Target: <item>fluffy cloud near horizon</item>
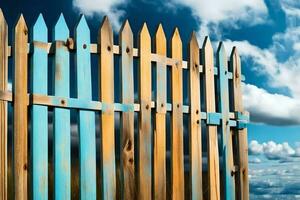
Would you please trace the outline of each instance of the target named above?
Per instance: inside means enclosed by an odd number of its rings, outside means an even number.
[[[274,141],[270,141],[262,143],[260,143],[256,140],[252,140],[249,144],[249,155],[264,155],[267,159],[272,160],[278,160],[281,162],[293,161],[294,156],[295,157],[300,157],[300,146],[297,142],[296,147],[297,148],[292,148],[287,142],[279,143],[275,143]]]

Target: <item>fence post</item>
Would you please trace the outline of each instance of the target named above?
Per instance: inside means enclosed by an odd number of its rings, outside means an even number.
[[[152,164],[151,157],[152,159],[152,152],[151,148],[152,144],[151,123],[151,56],[151,40],[148,29],[145,22],[139,34],[139,54],[140,58],[139,63],[139,89],[140,111],[139,116],[138,151],[138,199],[150,200],[152,198],[151,196]]]
[[[71,162],[71,156],[70,131],[71,133],[70,124],[70,110],[65,108],[54,108],[54,179],[55,199],[65,199],[67,200],[71,198],[71,188],[70,184],[71,178],[70,168]],[[66,45],[66,42],[69,36],[69,30],[66,23],[63,15],[61,14],[54,28],[54,35],[53,39],[56,43],[55,48],[55,58],[54,62],[55,68],[54,77],[54,92],[55,96],[65,97],[69,97],[70,93],[70,89],[69,86],[70,82],[69,77],[69,52]],[[61,103],[63,107],[66,103],[62,101]]]
[[[120,155],[121,187],[121,199],[135,199],[136,190],[135,183],[134,151],[134,109],[121,113],[121,150]],[[119,35],[119,41],[121,56],[120,63],[121,69],[122,103],[134,107],[134,89],[133,48],[133,34],[128,20],[126,20],[121,29]]]
[[[0,199],[6,200],[7,198],[7,142],[7,113],[8,115],[7,108],[7,102],[5,101],[0,100]],[[8,77],[8,55],[7,51],[8,47],[8,29],[7,24],[1,9],[0,10],[0,91],[7,91]]]
[[[239,168],[237,176],[237,191],[238,199],[245,200],[249,200],[249,192],[248,169],[248,152],[247,133],[247,129],[245,128],[240,130],[235,128],[234,135],[236,139],[238,151],[235,155],[237,163]],[[236,48],[234,47],[231,54],[230,59],[230,66],[233,71],[233,96],[234,94],[233,102],[234,112],[244,112],[242,97],[241,84],[241,67],[240,58]]]
[[[44,200],[48,199],[48,110],[47,106],[37,105],[33,105],[31,109],[32,120],[31,121],[32,128],[31,129],[31,160],[32,184],[31,182],[32,198],[35,200],[44,199]],[[46,48],[47,47],[48,37],[47,28],[44,20],[42,15],[39,16],[33,27],[32,34],[33,47],[33,51],[31,63],[32,87],[32,94],[40,94],[47,95],[48,63],[48,56]]]
[[[27,59],[28,61],[27,54],[28,30],[23,15],[21,15],[15,27],[14,48],[14,110],[14,164],[14,187],[15,199],[20,200],[26,200],[28,193],[27,187],[28,161],[28,152],[27,143],[28,145],[27,136],[28,132],[27,125],[28,121],[27,116],[27,72],[28,68]]]
[[[234,167],[233,158],[232,135],[230,131],[229,118],[229,105],[228,72],[228,68],[227,55],[222,41],[219,45],[217,53],[218,80],[219,86],[219,91],[220,99],[218,104],[220,111],[222,115],[221,134],[221,139],[222,147],[221,151],[223,159],[223,164],[222,168],[223,174],[224,200],[235,200],[235,186],[234,177],[232,171]]]
[[[209,199],[216,200],[220,200],[220,192],[219,169],[219,157],[218,148],[217,125],[207,125],[206,129],[207,133],[208,161],[208,183]],[[210,40],[207,36],[204,41],[203,48],[203,52],[202,57],[205,70],[205,101],[207,116],[211,113],[215,113],[216,110],[215,105],[215,97],[214,74],[214,64],[213,49]]]
[[[167,96],[166,98],[167,92],[167,67],[165,61],[159,60],[156,64],[156,97],[156,111],[155,120],[154,143],[154,167],[153,171],[154,173],[154,199],[161,200],[166,199],[166,106]],[[166,40],[163,28],[161,24],[159,24],[156,33],[154,41],[156,54],[162,56],[166,56]]]
[[[79,148],[80,170],[80,200],[96,200],[96,138],[95,131],[96,133],[95,122],[95,111],[79,110]],[[84,16],[81,15],[80,19],[75,29],[76,47],[75,61],[77,80],[77,95],[78,99],[88,100],[92,100],[92,82],[91,67],[90,44],[90,31]]]
[[[173,33],[171,41],[171,57],[177,60],[176,64],[172,66],[172,79],[171,83],[172,87],[171,91],[172,95],[172,104],[171,129],[171,183],[172,199],[184,199],[184,169],[183,146],[183,118],[182,107],[183,103],[182,76],[182,42],[180,37],[179,30],[176,28]]]
[[[109,21],[107,17],[105,17],[100,28],[98,38],[98,43],[100,46],[100,60],[99,64],[100,80],[100,87],[99,85],[100,93],[100,100],[103,104],[101,116],[101,136],[102,134],[101,143],[101,165],[102,169],[101,173],[102,179],[102,199],[108,200],[112,199],[116,199],[116,179],[115,156],[115,145],[114,136],[115,132],[114,125],[114,74],[113,39],[113,35],[112,28]]]
[[[201,114],[200,91],[200,76],[199,67],[200,69],[199,60],[199,48],[195,32],[193,32],[189,43],[189,76],[190,80],[189,85],[190,107],[190,120],[189,124],[190,128],[189,139],[190,163],[190,193],[191,199],[203,199],[202,186],[202,154],[201,121]]]

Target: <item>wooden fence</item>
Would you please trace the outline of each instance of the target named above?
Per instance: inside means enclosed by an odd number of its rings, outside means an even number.
[[[224,46],[220,43],[215,60],[212,46],[208,36],[200,49],[194,32],[188,45],[188,61],[183,60],[183,47],[178,28],[176,28],[170,41],[170,57],[167,56],[167,42],[162,25],[158,26],[153,42],[145,23],[138,36],[138,48],[134,48],[134,39],[128,20],[120,29],[118,46],[113,40],[113,33],[109,20],[105,17],[99,30],[96,44],[90,43],[90,31],[83,15],[75,28],[74,39],[69,37],[69,30],[62,14],[59,18],[53,30],[53,42],[48,42],[48,30],[41,14],[29,32],[22,14],[13,31],[14,36],[12,45],[8,46],[8,28],[1,10],[0,12],[0,199],[13,198],[19,200],[30,198],[35,199],[48,199],[51,190],[55,199],[70,199],[72,195],[73,173],[71,147],[72,110],[76,110],[79,140],[79,183],[80,199],[183,199],[206,199],[219,200],[248,199],[248,178],[247,133],[246,124],[249,116],[243,111],[241,88],[242,77],[240,60],[237,50],[233,48],[228,62]],[[8,90],[9,59],[13,60],[12,91]],[[93,99],[92,80],[98,76],[98,100]],[[49,158],[48,135],[53,132],[53,160]],[[8,177],[9,167],[7,163],[9,159],[13,159],[11,167],[13,178]],[[71,67],[75,67],[75,82],[70,80]],[[9,129],[8,116],[13,112],[12,129]],[[8,144],[8,136],[13,134],[13,146]],[[69,96],[72,86],[76,91],[76,97]],[[120,102],[115,102],[115,95],[120,90]],[[98,151],[96,132],[99,132],[100,142]],[[121,114],[120,125],[116,124],[116,117]],[[53,94],[49,95],[49,82],[53,88]],[[96,57],[98,65],[93,65],[92,56]],[[92,68],[98,68],[98,74],[92,74]],[[118,60],[119,74],[114,73]],[[8,152],[9,147],[13,149],[12,158]],[[52,123],[47,119],[53,112]],[[115,79],[119,79],[120,86],[115,84]],[[188,148],[188,153],[184,154],[184,148]],[[53,130],[48,127],[53,123]],[[12,110],[7,109],[12,104]]]

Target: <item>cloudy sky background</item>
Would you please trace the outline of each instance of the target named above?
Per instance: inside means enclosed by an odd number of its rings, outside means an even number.
[[[10,26],[15,23],[18,13],[23,12],[29,25],[33,24],[40,11],[44,14],[48,27],[52,27],[60,12],[64,12],[69,27],[74,27],[80,13],[84,13],[87,17],[92,33],[92,40],[96,41],[96,34],[103,15],[108,15],[116,32],[118,31],[122,22],[127,18],[131,22],[133,31],[136,35],[143,22],[147,21],[152,36],[159,21],[163,23],[167,37],[169,38],[174,27],[178,25],[182,37],[183,43],[187,44],[191,31],[196,30],[201,45],[205,35],[209,35],[215,46],[219,40],[223,40],[228,51],[234,46],[237,46],[242,59],[243,74],[247,77],[243,87],[243,96],[245,107],[251,114],[251,123],[249,127],[249,143],[250,181],[251,199],[300,199],[300,51],[300,0],[171,0],[167,1],[161,0],[150,1],[142,0],[135,1],[131,0],[68,0],[64,1],[54,0],[47,2],[32,0],[27,1],[19,0],[14,1],[2,0],[0,6],[3,10]]]

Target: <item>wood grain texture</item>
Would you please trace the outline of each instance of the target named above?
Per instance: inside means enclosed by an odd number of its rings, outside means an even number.
[[[102,110],[101,117],[101,150],[100,148],[101,156],[101,165],[102,169],[101,173],[102,179],[102,199],[106,200],[116,199],[116,178],[115,155],[115,145],[114,136],[115,132],[114,125],[114,109],[113,105],[114,101],[114,75],[113,42],[113,33],[112,28],[109,21],[107,17],[105,17],[100,28],[98,38],[98,43],[100,46],[100,60],[99,64],[100,80],[100,86],[99,84],[100,92],[100,101],[105,105],[105,110]]]
[[[217,131],[217,127],[213,125],[207,125],[207,130],[208,164],[208,185],[209,199],[214,200],[220,200],[220,186],[219,163],[218,142]],[[211,43],[207,36],[204,41],[203,47],[201,52],[203,52],[202,57],[205,70],[205,97],[206,113],[212,113],[216,111],[215,104],[215,97],[214,74],[214,62],[213,51]]]
[[[218,103],[219,109],[222,115],[221,130],[221,140],[222,146],[221,153],[223,157],[223,164],[222,168],[224,173],[223,177],[224,195],[223,195],[225,200],[235,200],[235,180],[233,174],[231,173],[234,169],[233,157],[232,136],[230,131],[229,120],[229,91],[228,87],[229,82],[228,75],[228,66],[227,55],[222,41],[219,45],[217,53],[217,66],[219,71],[218,75],[218,79],[220,100]]]
[[[5,200],[7,199],[7,160],[7,137],[8,139],[7,132],[8,134],[7,127],[7,114],[8,116],[7,107],[7,102],[5,101],[0,101],[0,199]],[[1,9],[0,10],[0,90],[5,91],[7,90],[8,78],[8,51],[7,53],[8,45],[8,29],[7,24]]]
[[[121,199],[135,199],[136,191],[135,177],[134,154],[134,112],[131,111],[127,112],[121,112],[121,149],[120,155],[121,185]],[[121,29],[119,35],[119,42],[121,50],[121,57],[120,61],[121,71],[121,96],[123,104],[134,105],[134,86],[133,51],[133,34],[128,20],[126,20]]]
[[[27,112],[27,103],[26,99],[27,95],[27,73],[28,67],[27,60],[28,62],[27,53],[28,31],[26,23],[23,15],[21,15],[15,27],[14,34],[14,86],[13,90],[14,94],[14,148],[13,146],[14,154],[14,187],[15,199],[22,200],[26,200],[28,192],[27,182],[28,172],[28,145],[27,136],[28,132],[27,125],[28,121]]]
[[[190,118],[189,125],[190,129],[189,132],[189,141],[190,163],[190,180],[189,184],[190,190],[190,195],[191,199],[203,199],[202,184],[202,156],[201,123],[201,114],[200,91],[200,80],[199,65],[200,67],[199,58],[200,60],[199,53],[199,47],[196,36],[196,32],[193,32],[189,44],[189,76],[190,80],[189,84],[190,112]]]
[[[31,161],[32,183],[31,181],[32,198],[35,200],[44,200],[48,199],[48,110],[47,106],[37,105],[33,105],[31,108],[31,114],[32,118],[31,123],[32,130],[30,135],[31,141]],[[39,45],[35,45],[33,50],[31,66],[32,86],[32,93],[37,94],[47,95],[48,85],[48,55],[46,49]],[[39,14],[39,16],[33,27],[32,34],[32,41],[37,42],[48,42],[48,32],[43,16]],[[43,151],[41,151],[41,147],[43,147]]]
[[[171,187],[172,199],[184,199],[184,171],[183,148],[183,120],[182,107],[183,103],[182,67],[182,44],[179,32],[177,28],[174,31],[171,41],[171,58],[179,60],[172,66],[171,73],[171,81],[172,105],[173,105],[171,117]]]
[[[79,122],[79,150],[80,172],[80,200],[96,200],[96,140],[95,113],[94,111],[79,110],[78,120]],[[87,23],[85,18],[82,14],[75,30],[76,46],[75,64],[76,68],[77,84],[77,93],[78,99],[92,100],[92,76],[91,67],[90,42],[90,31]]]
[[[139,89],[140,111],[139,116],[138,151],[138,199],[148,200],[152,199],[151,193],[152,189],[151,178],[152,180],[152,155],[151,142],[152,138],[151,131],[151,58],[150,60],[151,52],[151,40],[148,29],[145,22],[140,32],[138,41],[139,45],[139,53],[140,57],[139,64]]]
[[[237,140],[238,152],[235,154],[237,162],[239,168],[237,176],[237,199],[245,200],[249,200],[249,191],[248,168],[248,152],[247,133],[247,129],[243,129],[241,130],[234,130],[235,137]],[[234,101],[233,103],[235,112],[244,112],[242,97],[241,84],[241,64],[239,55],[236,48],[234,47],[231,54],[230,59],[230,64],[233,71],[233,89]]]
[[[70,121],[70,110],[66,108],[54,108],[54,176],[54,193],[55,199],[66,199],[66,200],[71,198],[71,139],[70,132],[71,134]],[[54,65],[54,92],[55,96],[66,97],[70,97],[70,55],[65,43],[69,37],[69,30],[63,15],[61,14],[54,28],[53,40],[58,41],[55,46]]]
[[[157,93],[156,94],[156,111],[155,118],[154,143],[154,167],[153,171],[154,181],[154,199],[161,200],[166,199],[166,103],[167,97],[166,99],[167,91],[167,68],[166,64],[163,60],[156,63],[156,85],[157,85],[156,89]],[[166,56],[166,39],[164,31],[162,25],[160,24],[157,29],[156,34],[154,40],[155,48],[155,52],[159,55]]]

